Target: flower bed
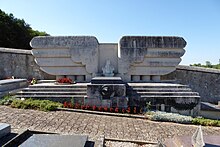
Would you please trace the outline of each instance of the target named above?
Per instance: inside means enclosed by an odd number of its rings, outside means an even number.
[[[142,109],[140,109],[136,107],[119,108],[117,107],[109,107],[111,108],[99,106],[93,105],[94,106],[86,105],[80,105],[79,103],[75,103],[75,104],[71,102],[64,102],[63,107],[66,108],[80,109],[85,110],[90,110],[95,111],[106,112],[117,113],[132,114],[143,114],[141,110]]]

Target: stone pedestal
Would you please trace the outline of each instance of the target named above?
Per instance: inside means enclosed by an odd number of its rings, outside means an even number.
[[[126,93],[126,86],[121,80],[121,78],[117,77],[95,77],[97,78],[93,78],[91,84],[88,84],[87,87],[87,96],[84,100],[84,104],[87,105],[105,106],[110,107],[127,107],[127,99],[125,99]]]

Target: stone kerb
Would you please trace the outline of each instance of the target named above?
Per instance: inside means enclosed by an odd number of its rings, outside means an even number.
[[[72,80],[83,81],[90,81],[94,74],[98,72],[98,48],[99,44],[96,38],[91,36],[61,36],[53,37],[49,36],[43,37],[36,37],[31,40],[30,44],[32,47],[32,53],[35,57],[35,60],[42,70],[49,74],[59,76],[71,76],[71,78],[76,78]]]
[[[182,37],[156,36],[124,36],[120,39],[119,46],[119,54],[118,69],[119,73],[125,77],[125,81],[149,81],[151,80],[156,81],[160,81],[160,76],[165,75],[175,70],[177,65],[180,63],[181,59],[180,57],[184,55],[185,51],[183,48],[186,46],[186,41]]]

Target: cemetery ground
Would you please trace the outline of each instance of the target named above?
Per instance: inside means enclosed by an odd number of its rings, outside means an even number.
[[[167,138],[172,138],[176,136],[191,136],[195,131],[197,127],[196,125],[186,124],[180,124],[168,122],[161,122],[151,121],[146,119],[123,117],[113,116],[92,114],[86,113],[73,112],[63,111],[52,111],[46,112],[37,110],[23,109],[12,108],[7,106],[0,106],[0,122],[10,124],[12,128],[12,132],[17,133],[21,132],[27,129],[36,131],[51,132],[62,134],[84,134],[89,136],[89,140],[96,141],[103,135],[107,138],[114,138],[130,140],[138,140],[156,142],[159,140],[163,141]],[[220,127],[202,126],[204,135],[220,135]],[[111,145],[111,142],[106,142]]]

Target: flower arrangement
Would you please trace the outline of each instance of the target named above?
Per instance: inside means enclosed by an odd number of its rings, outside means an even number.
[[[62,79],[58,79],[57,82],[60,83],[67,83],[71,84],[72,83],[72,79],[68,78],[60,78]]]

